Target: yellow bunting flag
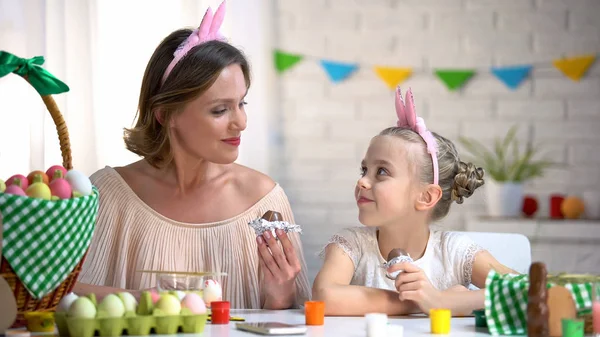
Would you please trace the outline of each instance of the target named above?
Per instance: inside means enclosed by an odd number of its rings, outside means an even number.
[[[384,67],[380,66],[375,66],[374,70],[381,79],[386,83],[389,88],[394,89],[401,83],[411,76],[413,72],[411,68]]]
[[[565,75],[569,78],[574,81],[578,81],[584,76],[586,72],[594,62],[596,57],[595,55],[583,55],[583,56],[568,58],[558,59],[553,61],[553,65]]]

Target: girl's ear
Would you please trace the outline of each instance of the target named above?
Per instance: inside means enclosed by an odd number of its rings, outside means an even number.
[[[429,184],[422,190],[418,197],[416,201],[415,208],[420,211],[426,211],[432,209],[442,197],[442,190],[440,186],[436,184]]]

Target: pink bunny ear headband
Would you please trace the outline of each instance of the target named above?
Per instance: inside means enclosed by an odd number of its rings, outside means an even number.
[[[177,48],[173,55],[173,59],[167,68],[162,78],[162,82],[163,84],[177,63],[194,47],[205,42],[212,40],[220,40],[224,42],[225,38],[219,31],[225,15],[225,0],[224,0],[213,15],[212,10],[209,6],[198,28],[194,30],[186,40],[181,44]]]
[[[417,117],[414,104],[414,99],[410,87],[406,94],[406,104],[405,104],[401,94],[401,90],[399,86],[396,91],[396,102],[395,100],[396,111],[398,118],[397,126],[399,127],[411,129],[420,135],[426,143],[428,153],[430,154],[432,158],[434,179],[433,183],[438,184],[439,175],[437,153],[437,143],[431,132],[427,129],[423,118]]]

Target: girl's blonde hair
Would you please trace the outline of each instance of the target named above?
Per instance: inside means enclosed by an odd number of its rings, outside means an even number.
[[[463,203],[465,198],[470,197],[476,189],[484,184],[484,169],[477,167],[472,163],[466,163],[461,161],[455,146],[451,141],[433,132],[438,148],[439,185],[442,190],[442,196],[433,209],[431,217],[431,221],[438,221],[445,217],[448,213],[452,202],[455,201],[459,204]],[[411,144],[417,145],[419,149],[419,155],[413,157],[414,167],[420,182],[429,184],[433,183],[433,165],[431,156],[427,152],[425,142],[421,136],[412,130],[405,128],[395,127],[391,127],[382,131],[379,136],[391,136],[398,137]]]

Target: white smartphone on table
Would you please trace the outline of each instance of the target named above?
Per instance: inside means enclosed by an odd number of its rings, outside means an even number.
[[[251,332],[264,335],[304,335],[307,331],[307,327],[300,325],[294,325],[285,323],[277,322],[245,322],[243,323],[237,323],[236,328],[240,330]]]

